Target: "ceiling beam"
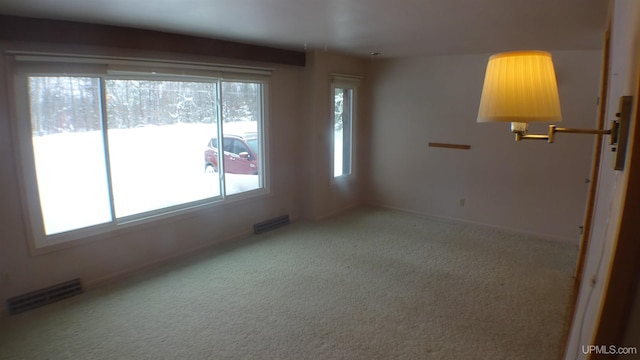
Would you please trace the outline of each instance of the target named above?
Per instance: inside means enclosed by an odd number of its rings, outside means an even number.
[[[202,37],[124,27],[65,21],[0,15],[0,40],[27,42],[38,42],[98,46],[181,53],[219,57],[231,59],[299,66],[305,66],[305,52],[280,49],[265,46],[253,45]]]

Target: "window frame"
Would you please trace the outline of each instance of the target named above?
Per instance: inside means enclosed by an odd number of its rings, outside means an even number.
[[[114,58],[63,55],[7,53],[10,88],[10,109],[15,145],[15,155],[20,192],[29,248],[32,256],[74,246],[89,241],[117,236],[140,227],[147,227],[158,221],[175,220],[193,216],[236,203],[252,202],[271,193],[268,160],[268,126],[270,77],[272,69],[227,66],[214,64]],[[218,151],[219,163],[222,167],[219,172],[220,195],[122,217],[115,217],[113,189],[110,171],[107,128],[106,81],[110,79],[153,80],[202,81],[216,83],[216,110],[218,116],[217,136],[223,136],[222,128],[224,120],[221,113],[221,85],[223,81],[256,83],[260,85],[259,116],[257,127],[259,152],[259,188],[227,195],[223,168],[222,151]],[[103,126],[102,133],[112,218],[109,222],[58,233],[46,236],[37,180],[29,105],[28,80],[30,76],[77,76],[98,77],[100,85],[100,105],[103,118],[101,122]]]
[[[334,185],[342,182],[349,181],[357,177],[357,158],[356,154],[357,144],[356,128],[358,121],[358,104],[359,88],[361,77],[351,75],[335,74],[330,74],[331,83],[330,90],[330,144],[331,148],[330,157],[330,183]],[[350,164],[350,169],[349,173],[344,173],[338,176],[335,176],[335,119],[335,89],[347,89],[351,91],[350,138],[349,160]],[[343,162],[344,160],[344,149],[343,151]]]

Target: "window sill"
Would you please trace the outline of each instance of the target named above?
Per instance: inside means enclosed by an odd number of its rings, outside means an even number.
[[[339,187],[351,185],[357,181],[355,174],[347,174],[349,175],[344,175],[337,177],[332,177],[330,183],[331,187]]]
[[[157,227],[158,225],[175,223],[199,217],[209,217],[214,213],[221,213],[228,209],[255,203],[255,201],[266,199],[273,196],[268,189],[259,189],[245,193],[230,195],[224,200],[218,199],[209,202],[149,216],[137,219],[108,224],[91,229],[75,231],[66,235],[60,235],[50,244],[38,244],[32,239],[29,243],[31,256],[38,256],[89,244],[94,242],[106,240]]]

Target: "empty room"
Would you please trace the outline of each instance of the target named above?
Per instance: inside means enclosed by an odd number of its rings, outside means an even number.
[[[158,1],[4,0],[0,8],[0,359],[640,359],[640,126],[640,4],[637,0],[339,1]]]

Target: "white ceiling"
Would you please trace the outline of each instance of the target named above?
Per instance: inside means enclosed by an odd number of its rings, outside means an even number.
[[[608,0],[0,0],[0,14],[68,20],[133,27],[209,37],[297,50],[316,48],[367,56],[372,52],[381,52],[384,57],[443,54],[488,53],[517,49],[572,50],[601,48],[608,10]]]

